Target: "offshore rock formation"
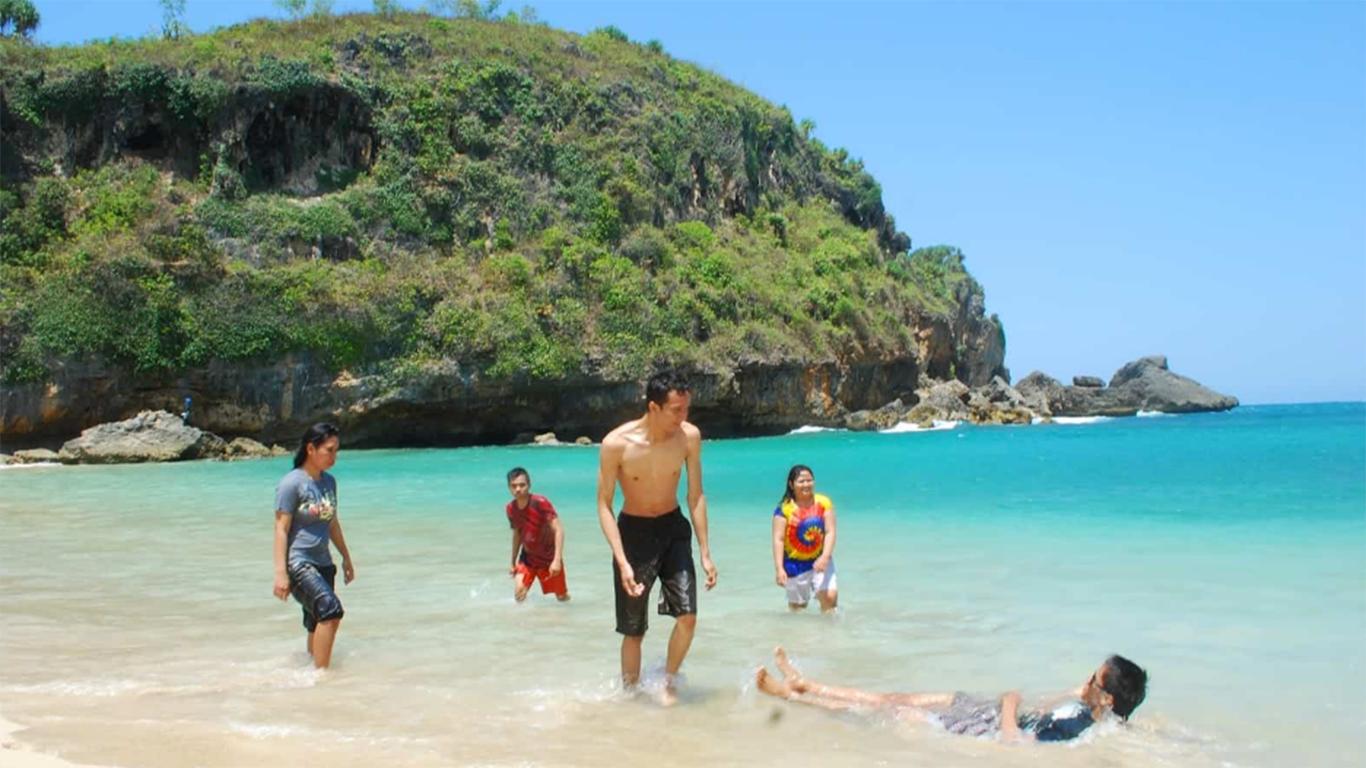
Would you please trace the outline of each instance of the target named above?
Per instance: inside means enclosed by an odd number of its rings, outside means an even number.
[[[946,382],[925,380],[916,393],[917,404],[907,410],[899,400],[877,411],[856,414],[845,420],[844,426],[851,429],[883,429],[902,421],[929,428],[935,421],[968,421],[975,424],[1025,424],[1060,417],[1101,416],[1132,416],[1141,411],[1180,413],[1228,410],[1238,405],[1237,398],[1217,393],[1188,378],[1171,372],[1164,356],[1148,356],[1126,364],[1112,378],[1107,387],[1096,377],[1076,376],[1074,386],[1065,386],[1041,372],[1033,372],[1013,387],[1001,376],[993,377],[988,384],[973,389],[956,380]]]
[[[1230,410],[1238,405],[1237,398],[1210,390],[1192,379],[1170,372],[1165,355],[1143,357],[1119,368],[1106,387],[1086,386],[1064,386],[1040,372],[1032,373],[1016,385],[1016,389],[1031,403],[1035,411],[1044,416],[1131,416],[1140,411],[1152,411],[1168,413],[1183,413]]]

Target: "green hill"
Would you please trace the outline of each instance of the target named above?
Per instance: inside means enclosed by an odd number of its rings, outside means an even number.
[[[582,36],[516,21],[455,20],[404,14],[255,22],[179,40],[114,41],[55,48],[0,41],[0,374],[11,408],[0,436],[36,435],[115,414],[64,400],[53,418],[33,411],[37,391],[91,365],[127,384],[169,390],[209,367],[255,369],[302,359],[318,372],[370,378],[370,396],[396,391],[455,365],[462,377],[511,393],[550,382],[632,382],[665,363],[719,375],[743,365],[789,366],[913,362],[931,375],[983,382],[1001,369],[1000,326],[983,318],[981,292],[952,247],[913,250],[883,208],[880,186],[847,151],[827,148],[787,111],[711,73],[607,28]],[[226,432],[270,432],[221,423]]]

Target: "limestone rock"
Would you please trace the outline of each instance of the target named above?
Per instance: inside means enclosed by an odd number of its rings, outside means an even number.
[[[1150,369],[1169,370],[1167,358],[1163,355],[1152,355],[1143,357],[1124,365],[1112,376],[1109,386],[1117,387],[1142,376]]]
[[[930,428],[936,420],[948,420],[948,415],[941,409],[934,405],[922,402],[913,407],[904,417],[906,421],[926,429]]]
[[[1174,413],[1227,410],[1238,405],[1238,399],[1209,390],[1191,379],[1170,372],[1165,355],[1140,358],[1121,367],[1112,378],[1108,386],[1096,386],[1094,377],[1076,377],[1077,386],[1062,386],[1055,380],[1036,372],[1022,380],[1017,388],[1030,408],[1042,416],[1132,416],[1140,410],[1152,410]]]
[[[1150,356],[1125,364],[1111,379],[1110,388],[1123,392],[1127,401],[1133,403],[1137,409],[1170,413],[1182,413],[1230,410],[1238,405],[1237,398],[1213,391],[1193,380],[1169,371],[1166,356]]]
[[[1015,388],[1021,395],[1026,406],[1043,419],[1050,420],[1053,414],[1052,404],[1061,400],[1064,392],[1063,384],[1039,371],[1034,371],[1016,384]]]
[[[967,385],[955,379],[935,383],[927,390],[922,390],[917,393],[920,397],[919,404],[935,408],[939,414],[936,418],[952,420],[966,418],[968,414],[968,402],[972,393]]]
[[[846,415],[844,422],[847,429],[858,431],[881,430],[891,428],[900,422],[905,409],[903,402],[899,398],[875,410],[862,410]]]
[[[557,438],[554,432],[548,432],[536,435],[533,439],[534,444],[539,445],[544,445],[553,446],[562,444]]]
[[[1024,398],[1018,390],[1013,387],[1000,376],[995,376],[987,386],[983,388],[983,393],[991,403],[1006,404],[1013,407],[1020,408],[1025,407]]]
[[[225,446],[223,458],[232,459],[264,458],[278,455],[274,449],[268,447],[257,441],[244,437],[239,437],[234,439]],[[284,449],[274,446],[282,451]]]
[[[145,411],[126,421],[103,424],[84,430],[79,437],[65,442],[60,453],[61,461],[73,463],[132,463],[154,461],[172,461],[223,457],[226,447],[224,441],[216,435],[184,424],[178,416],[164,411]]]
[[[971,393],[968,404],[969,411],[968,418],[972,423],[993,425],[1008,424],[1027,424],[1032,422],[1034,414],[1027,406],[1023,395],[1009,385],[1000,377],[995,377],[991,383]]]
[[[47,449],[35,449],[21,450],[14,453],[13,458],[14,463],[26,464],[43,463],[54,463],[62,460],[58,453]]]
[[[1099,377],[1084,375],[1078,375],[1073,377],[1073,385],[1077,387],[1090,388],[1100,388],[1105,386],[1104,381]]]
[[[591,446],[593,443],[589,437],[585,436],[580,436],[574,441],[576,445],[583,446]]]

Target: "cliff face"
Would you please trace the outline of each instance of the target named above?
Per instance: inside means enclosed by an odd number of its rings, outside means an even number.
[[[447,20],[404,13],[392,18],[353,16],[288,24],[258,22],[183,41],[138,41],[67,50],[0,42],[0,440],[6,447],[57,443],[87,427],[193,401],[193,424],[223,435],[287,442],[319,418],[339,421],[357,445],[494,443],[544,429],[596,437],[640,409],[641,382],[655,369],[670,365],[693,372],[695,419],[713,435],[754,434],[838,421],[844,414],[900,399],[910,404],[922,375],[983,385],[1004,371],[1004,331],[954,249],[915,250],[884,209],[879,185],[847,151],[825,147],[786,111],[720,78],[606,29],[581,37],[537,25]]]
[[[291,442],[313,422],[330,419],[344,428],[349,446],[465,445],[506,442],[527,434],[552,430],[567,436],[587,435],[596,440],[620,422],[643,412],[643,382],[580,376],[551,379],[491,379],[448,360],[398,378],[384,375],[354,376],[305,359],[289,358],[274,364],[255,366],[217,364],[173,375],[150,376],[92,362],[65,364],[50,382],[0,386],[0,435],[8,450],[39,445],[53,446],[90,426],[129,418],[144,410],[180,411],[185,396],[192,397],[192,425],[227,437],[246,436],[266,443]],[[909,405],[916,402],[915,389],[925,368],[915,354],[896,357],[847,361],[740,361],[724,372],[690,370],[694,391],[692,418],[712,437],[781,433],[808,424],[835,426],[850,412],[879,407],[898,398]],[[944,349],[965,338],[984,350],[965,361],[962,368],[973,381],[1002,370],[998,323],[976,316],[972,329],[984,329],[987,339],[951,325],[931,325],[919,330],[929,349]],[[930,360],[933,366],[948,365],[942,358]]]

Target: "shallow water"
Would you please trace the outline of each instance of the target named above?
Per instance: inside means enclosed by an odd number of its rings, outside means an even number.
[[[347,609],[331,673],[308,669],[297,607],[271,598],[271,506],[288,460],[0,471],[0,715],[29,727],[17,739],[74,760],[140,766],[288,764],[421,765],[778,764],[800,754],[814,764],[1052,765],[1197,766],[1353,765],[1366,745],[1366,465],[1366,404],[1242,408],[1227,414],[893,434],[820,433],[706,443],[703,456],[720,586],[704,596],[681,705],[671,710],[618,693],[609,557],[593,509],[596,450],[576,447],[345,452],[336,465],[341,511],[359,578],[340,592]],[[1150,695],[1128,727],[1106,726],[1070,746],[1009,747],[864,715],[831,715],[758,696],[752,672],[781,641],[810,677],[887,690],[1024,690],[1027,699],[1079,685],[1108,652],[1128,654],[1151,672]],[[814,466],[818,485],[839,507],[840,614],[791,616],[773,579],[768,535],[771,511],[791,462]],[[509,552],[503,473],[524,464],[566,520],[569,605],[538,596],[516,606],[505,573]],[[645,663],[658,676],[671,621],[653,616]]]

